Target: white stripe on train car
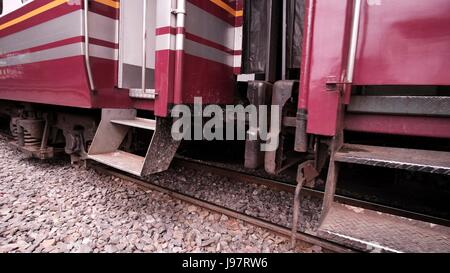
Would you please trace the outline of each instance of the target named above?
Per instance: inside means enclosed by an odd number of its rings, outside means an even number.
[[[89,54],[91,57],[95,57],[100,58],[111,60],[118,60],[118,54],[119,51],[120,50],[111,48],[93,44],[90,44],[89,47]],[[83,53],[84,55],[84,50]]]
[[[233,67],[234,63],[234,55],[229,54],[223,51],[207,46],[193,41],[186,38],[185,43],[185,53],[202,58],[220,63],[228,66]]]
[[[203,39],[234,51],[242,51],[242,41],[237,39],[242,39],[242,27],[233,27],[230,24],[200,8],[188,2],[187,7],[186,27],[185,29],[186,33],[195,35]],[[235,56],[229,52],[228,53],[210,46],[189,40],[185,35],[185,53],[192,55],[236,68],[241,66],[241,56],[237,55]],[[157,22],[157,28],[160,29],[170,26],[172,29],[176,29],[174,15],[167,16],[168,12],[172,9],[171,5],[171,1],[162,1],[158,3]],[[156,36],[156,51],[169,50],[176,50],[175,46],[176,42],[176,36],[172,33],[169,33]]]
[[[82,21],[81,12],[77,11],[56,18],[49,21],[12,34],[1,38],[0,37],[2,54],[23,50],[63,40],[69,38],[82,36]]]
[[[0,61],[0,67],[12,66],[39,62],[46,61],[63,58],[77,56],[82,54],[83,50],[82,43],[75,43],[45,50],[7,57],[1,60]]]
[[[230,24],[213,15],[202,9],[194,5],[187,2],[187,11],[188,15],[186,18],[186,32],[190,33],[202,38],[223,46],[231,50],[241,50],[236,48],[235,47],[235,37],[236,27],[231,26]]]
[[[210,47],[185,38],[185,53],[198,57],[217,62],[232,67],[240,67],[242,55],[236,55],[230,54],[221,50]],[[170,50],[175,50],[175,43],[176,35],[170,34],[165,34],[163,35],[158,35],[156,38],[156,51],[160,51],[169,49],[165,46],[170,43],[171,47]]]
[[[11,52],[20,51],[64,40],[70,38],[84,36],[82,24],[83,15],[81,10],[78,10],[56,18],[13,34],[0,38],[1,43],[2,45],[0,54],[6,54]],[[118,44],[118,35],[116,29],[118,21],[92,12],[89,14],[90,20],[90,37],[112,43]]]
[[[234,55],[233,60],[233,66],[234,68],[238,68],[241,67],[242,59],[242,55]]]
[[[115,44],[119,43],[118,31],[118,27],[119,21],[93,12],[89,12],[89,31],[90,37],[110,42]]]
[[[234,49],[237,51],[242,51],[243,32],[243,27],[241,26],[235,28],[235,35],[234,40],[235,44],[234,45]]]
[[[163,35],[157,35],[156,38],[156,45],[155,50],[158,51],[166,50],[170,49],[171,50],[175,50],[175,42],[176,36],[171,34],[165,34]]]
[[[55,60],[59,59],[84,55],[84,47],[82,42],[71,44],[65,45],[58,47],[34,52],[7,57],[0,60],[0,67],[14,66],[17,65],[30,64],[38,62]],[[118,50],[106,47],[91,44],[89,48],[91,57],[94,57],[112,60],[117,60],[118,54]]]
[[[24,50],[83,35],[82,20],[82,11],[78,10],[13,34],[0,38],[2,45],[0,54],[6,54],[11,52]],[[187,19],[187,32],[232,50],[239,51],[242,47],[241,39],[242,35],[242,27],[232,27],[228,23],[191,4],[187,4],[191,18],[196,20]],[[187,39],[185,38],[185,53],[234,67],[240,67],[242,57]],[[31,53],[25,53],[14,56],[10,56],[1,60],[0,66],[8,66],[16,64],[24,64],[46,60],[75,56],[73,52],[74,44],[67,45]],[[118,45],[118,20],[90,12],[90,37],[113,43]],[[90,54],[94,57],[116,60],[118,59],[118,50],[102,46],[90,44]],[[156,50],[175,50],[176,35],[166,34],[156,36]],[[61,55],[59,48],[73,49]],[[78,56],[84,52],[77,51]],[[225,33],[219,30],[225,29]],[[179,39],[183,35],[178,35]]]

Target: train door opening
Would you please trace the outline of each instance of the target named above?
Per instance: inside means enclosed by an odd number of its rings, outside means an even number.
[[[157,0],[147,0],[145,1],[125,1],[121,2],[119,25],[119,56],[118,79],[118,88],[130,89],[130,96],[134,98],[151,99],[155,98],[155,74],[156,22]]]
[[[279,143],[279,148],[275,151],[262,153],[259,148],[260,139],[256,141],[247,141],[245,151],[245,167],[249,169],[257,169],[263,167],[269,173],[275,175],[290,169],[294,169],[296,164],[303,159],[303,155],[293,152],[297,123],[297,110],[299,87],[300,69],[302,54],[303,34],[306,4],[306,0],[264,1],[245,1],[244,12],[242,74],[238,76],[238,80],[241,84],[242,88],[246,88],[248,103],[256,106],[265,105],[279,106],[281,121],[279,125],[270,125],[270,132],[273,140]],[[249,131],[257,131],[260,129],[251,127]]]

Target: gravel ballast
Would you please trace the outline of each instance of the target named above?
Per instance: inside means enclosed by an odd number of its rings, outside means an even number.
[[[276,235],[271,232],[177,200],[165,194],[153,191],[145,191],[131,183],[120,179],[100,174],[91,169],[72,166],[68,159],[44,161],[24,158],[22,154],[9,147],[5,138],[0,137],[0,252],[151,252],[248,252],[252,253],[293,252],[321,252],[319,247],[300,244],[295,250],[290,250],[290,240]],[[184,181],[184,191],[196,195],[210,201],[228,202],[229,207],[244,210],[252,215],[262,214],[262,210],[257,207],[271,208],[279,217],[276,223],[289,222],[289,212],[283,219],[284,208],[277,208],[281,201],[290,203],[289,198],[280,193],[278,202],[260,187],[254,186],[253,192],[241,202],[236,202],[237,194],[233,194],[233,189],[223,189],[218,177],[211,175],[194,174],[192,170],[172,170],[152,178],[159,184],[179,189],[180,185]],[[242,188],[237,184],[237,191],[247,196],[252,189]],[[210,182],[210,193],[206,193],[204,182]],[[246,206],[241,204],[256,200],[256,204]]]

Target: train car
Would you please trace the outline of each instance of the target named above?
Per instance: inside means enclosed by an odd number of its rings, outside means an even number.
[[[240,69],[242,22],[240,1],[162,1],[158,0],[132,1],[95,0],[91,1],[65,0],[36,0],[30,1],[10,0],[2,2],[3,9],[0,19],[0,99],[4,101],[3,113],[11,117],[11,128],[17,139],[16,146],[29,154],[42,158],[52,157],[57,143],[64,142],[66,152],[76,157],[86,158],[89,147],[91,158],[139,175],[167,169],[179,142],[165,142],[159,145],[158,140],[171,139],[167,118],[173,105],[193,103],[194,97],[202,97],[204,103],[224,104],[233,102],[235,75]],[[158,146],[164,145],[167,160],[154,167],[147,166],[151,158],[134,156],[117,150],[130,129],[134,127],[156,131],[152,142],[154,151],[149,149],[148,154],[154,154]],[[153,113],[157,119],[137,119],[137,109]],[[94,117],[97,113],[80,109],[105,109],[100,125]],[[118,125],[110,120],[121,120]],[[108,147],[102,146],[107,141]],[[98,138],[94,139],[96,130]]]
[[[345,205],[335,202],[337,184],[349,172],[356,176],[355,168],[366,166],[380,172],[397,169],[409,171],[409,175],[430,174],[429,179],[444,184],[450,183],[450,28],[450,2],[446,0],[354,0],[332,1],[310,0],[170,0],[121,1],[109,0],[0,0],[0,114],[7,117],[14,140],[11,144],[32,156],[48,159],[61,150],[71,155],[74,161],[90,159],[138,176],[144,176],[167,170],[180,144],[172,135],[172,111],[176,105],[194,106],[196,96],[206,105],[237,105],[278,106],[279,121],[247,125],[248,136],[269,126],[269,139],[246,139],[243,164],[247,169],[264,169],[268,174],[277,175],[293,167],[298,167],[298,194],[304,186],[317,187],[320,177],[324,175],[324,197],[320,224],[314,234],[367,251],[387,251],[450,252],[450,228],[441,225]],[[151,132],[151,141],[143,156],[123,148],[133,141],[134,128]],[[260,145],[271,141],[279,144],[275,150],[261,152]],[[294,208],[298,208],[300,198],[296,195]],[[298,218],[298,209],[294,213],[294,223]]]
[[[371,180],[370,174],[383,173],[379,180],[387,180],[388,174],[395,170],[406,170],[409,176],[421,176],[423,172],[430,174],[424,179],[432,189],[436,184],[447,185],[450,181],[450,73],[450,44],[449,19],[450,2],[445,0],[419,1],[395,0],[391,1],[375,0],[333,1],[310,0],[306,1],[285,1],[283,5],[275,0],[263,15],[268,17],[266,28],[270,34],[266,40],[244,37],[243,72],[252,74],[240,78],[249,81],[247,94],[254,104],[265,103],[279,106],[282,119],[281,125],[271,126],[271,138],[278,138],[280,145],[276,151],[261,153],[255,148],[260,140],[247,142],[245,159],[247,168],[257,168],[263,166],[268,173],[277,174],[298,163],[298,185],[294,213],[294,222],[298,221],[299,196],[302,186],[314,184],[321,173],[325,173],[325,190],[320,223],[316,231],[319,236],[368,251],[382,251],[449,252],[450,231],[447,227],[400,217],[365,208],[349,206],[335,202],[337,183],[350,170],[350,176],[356,177],[356,169],[366,167],[362,180]],[[264,10],[258,1],[246,1],[247,13]],[[301,162],[300,154],[314,155],[312,161]],[[422,197],[417,193],[407,198],[410,203],[417,202]],[[251,23],[244,27],[244,34],[251,33]],[[262,19],[249,16],[243,22]],[[445,206],[440,209],[449,211]],[[442,195],[438,198],[449,198]],[[277,24],[287,26],[281,28]]]
[[[450,2],[445,0],[417,1],[356,0],[352,1],[308,1],[302,69],[301,88],[298,103],[297,135],[295,149],[300,152],[307,151],[307,139],[316,137],[316,147],[326,145],[328,153],[320,157],[330,157],[321,224],[317,232],[323,236],[342,241],[362,248],[403,251],[409,247],[410,251],[436,251],[449,252],[449,228],[392,216],[381,217],[379,212],[350,207],[334,202],[334,196],[339,175],[339,169],[343,170],[343,165],[371,166],[378,171],[389,169],[400,169],[410,171],[416,176],[426,173],[434,174],[427,180],[431,188],[434,181],[450,182],[450,155],[449,151],[450,127],[450,33],[449,24]],[[413,202],[421,197],[418,193],[408,201]]]

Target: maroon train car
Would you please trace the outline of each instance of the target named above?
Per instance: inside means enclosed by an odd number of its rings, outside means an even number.
[[[94,1],[58,1],[40,0],[28,1],[13,0],[2,3],[5,10],[0,19],[1,57],[1,99],[86,108],[125,108],[130,107],[154,110],[159,116],[167,116],[168,103],[189,103],[195,95],[202,95],[206,102],[217,103],[231,102],[234,72],[239,70],[240,44],[234,40],[239,37],[240,21],[238,17],[210,1],[187,1],[182,8],[191,14],[179,27],[175,24],[175,4],[168,1],[152,1],[142,2],[102,0]],[[141,69],[144,60],[147,67],[145,93],[158,93],[154,101],[145,103],[139,97],[152,96],[137,91],[142,88]],[[146,6],[147,23],[143,29],[142,13],[144,2]],[[133,97],[129,97],[129,89],[136,89]],[[177,90],[177,85],[183,84],[183,92]],[[142,46],[146,47],[144,59],[142,52]],[[83,9],[87,2],[90,9]],[[205,26],[198,22],[208,22]],[[234,10],[233,5],[227,8]]]
[[[346,166],[369,166],[376,168],[407,170],[416,175],[427,173],[436,175],[435,181],[429,180],[430,185],[437,181],[450,182],[450,155],[449,151],[450,129],[450,19],[450,1],[444,0],[416,1],[398,0],[307,1],[302,64],[298,108],[296,150],[303,153],[308,150],[308,139],[315,138],[318,157],[330,157],[321,224],[317,232],[322,236],[368,250],[381,251],[449,252],[449,228],[394,216],[383,217],[383,213],[343,205],[335,202],[336,185],[339,180],[339,170]],[[408,202],[413,203],[420,198],[420,192]],[[320,149],[325,145],[328,149]]]
[[[128,125],[157,131],[153,144],[161,133],[166,138],[170,138],[170,131],[158,130],[158,123],[164,123],[173,105],[193,103],[195,97],[202,97],[204,103],[224,104],[233,102],[235,75],[240,70],[242,23],[242,7],[239,1],[171,1],[151,0],[141,1],[83,0],[12,0],[2,1],[3,9],[0,20],[0,98],[5,104],[1,111],[11,117],[11,127],[14,135],[19,137],[18,147],[31,154],[42,158],[51,157],[55,150],[45,144],[35,148],[37,142],[58,142],[57,130],[63,131],[66,153],[85,157],[91,143],[91,158],[103,161],[106,157],[114,167],[120,167],[118,156],[123,156],[122,161],[133,160],[126,168],[132,167],[135,174],[141,174],[145,159],[116,152],[127,131],[118,126],[116,134],[103,130],[106,120],[97,127],[93,112],[79,109],[109,109],[108,113],[120,119],[132,119]],[[145,110],[154,114],[160,121],[141,119],[136,123],[137,110]],[[168,164],[162,164],[161,170],[167,168],[178,145],[173,144],[173,149],[168,149]],[[108,142],[102,137],[109,137],[110,146],[97,148],[97,143]],[[94,141],[94,133],[97,129],[98,141]]]

